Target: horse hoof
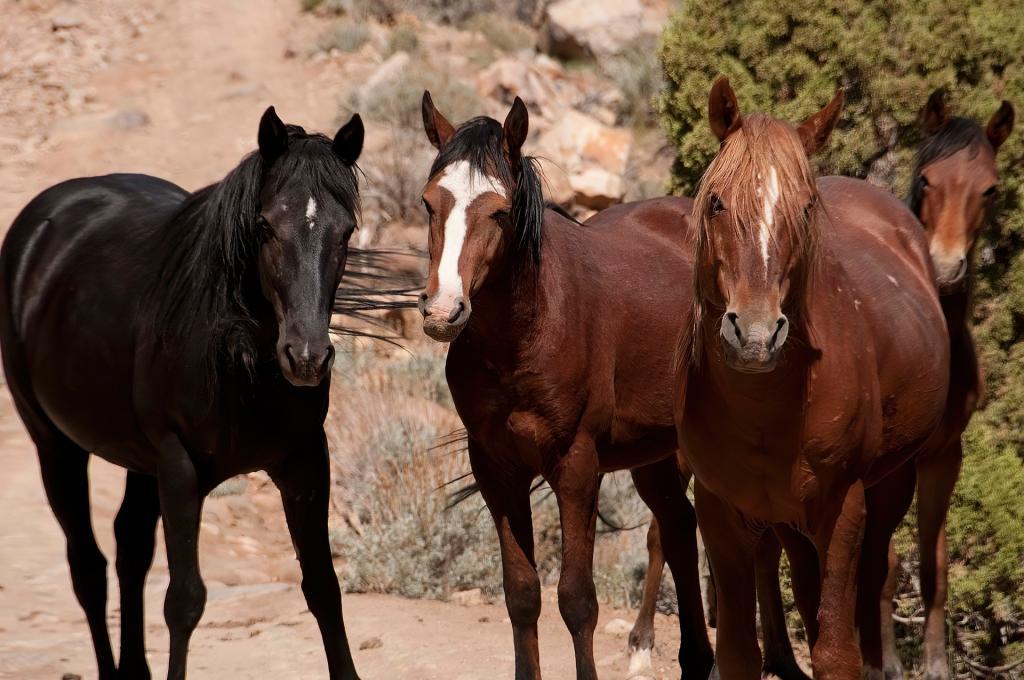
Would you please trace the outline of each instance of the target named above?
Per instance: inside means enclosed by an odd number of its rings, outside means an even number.
[[[637,649],[631,649],[630,663],[626,678],[629,680],[656,680],[653,670],[651,659],[651,647]]]

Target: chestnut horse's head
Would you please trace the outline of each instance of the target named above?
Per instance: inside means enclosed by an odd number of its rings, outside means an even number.
[[[926,229],[940,293],[953,292],[964,285],[972,251],[989,209],[997,195],[996,152],[1012,131],[1014,120],[1014,108],[1004,100],[984,130],[973,120],[949,116],[942,90],[938,90],[931,95],[920,116],[923,128],[929,135],[917,152],[911,184],[909,204]]]
[[[519,253],[534,261],[539,257],[540,233],[544,204],[539,178],[533,159],[522,155],[521,149],[528,133],[528,111],[520,98],[516,98],[503,124],[486,117],[473,118],[456,129],[435,107],[429,92],[424,92],[422,104],[423,120],[427,138],[439,150],[422,195],[429,221],[428,249],[430,258],[427,284],[420,296],[419,307],[424,319],[424,332],[435,340],[446,342],[454,340],[468,323],[472,310],[472,298],[503,265],[510,254]]]
[[[795,128],[762,113],[743,117],[727,78],[721,76],[712,86],[709,110],[711,127],[722,147],[702,178],[693,208],[697,229],[695,285],[697,294],[695,319],[697,323],[709,312],[721,314],[720,335],[726,361],[735,369],[747,372],[772,371],[790,330],[790,315],[802,309],[805,277],[814,262],[817,238],[814,217],[818,196],[808,157],[827,140],[839,117],[843,102],[842,89],[825,107]],[[700,331],[693,337],[699,342]]]

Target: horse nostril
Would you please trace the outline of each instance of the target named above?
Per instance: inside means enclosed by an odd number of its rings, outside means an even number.
[[[296,364],[297,360],[292,351],[292,347],[289,343],[284,349],[285,354],[288,359],[290,367],[294,371],[296,368]]]
[[[732,325],[736,336],[738,341],[742,344],[743,340],[742,332],[738,324],[738,314],[734,312],[727,312],[726,317]]]
[[[465,308],[464,299],[460,298],[456,301],[456,305],[451,312],[448,319],[448,323],[454,323],[462,314]]]
[[[769,350],[773,350],[777,348],[777,345],[780,335],[785,328],[788,321],[786,317],[782,316],[776,321],[776,328],[771,338],[769,345]]]
[[[324,353],[324,357],[318,369],[320,374],[326,373],[329,369],[335,355],[335,350],[333,345],[328,345]]]

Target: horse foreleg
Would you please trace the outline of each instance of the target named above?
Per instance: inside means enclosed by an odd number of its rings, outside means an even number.
[[[763,674],[772,674],[784,680],[810,680],[796,662],[788,633],[779,580],[779,570],[782,548],[781,544],[773,531],[766,531],[757,545],[756,560],[756,585],[764,647]]]
[[[654,643],[654,621],[656,606],[665,564],[657,518],[651,518],[647,536],[648,564],[645,577],[642,599],[635,622],[628,639],[628,648],[630,655],[630,663],[626,678],[638,678],[653,675],[653,668],[651,662],[651,654]]]
[[[686,480],[679,475],[675,457],[664,461],[632,470],[634,483],[642,498],[654,514],[660,531],[660,541],[664,556],[672,572],[677,590],[681,639],[678,656],[683,678],[706,679],[714,664],[714,655],[707,634],[700,588],[696,534],[696,515],[686,495]],[[653,605],[657,595],[657,583],[652,596],[650,619],[653,625]]]
[[[886,594],[885,586],[890,576],[890,562],[889,558],[892,534],[907,511],[912,500],[914,491],[914,465],[908,464],[894,471],[866,491],[867,512],[865,533],[861,556],[858,597],[857,618],[860,634],[860,644],[864,661],[864,677],[871,680],[903,678],[898,656],[893,656],[894,650],[886,650],[885,633],[892,630],[892,593]]]
[[[127,475],[125,495],[114,522],[114,528],[117,546],[116,565],[119,583],[121,618],[121,642],[117,674],[120,679],[149,680],[151,676],[145,654],[144,593],[146,576],[153,560],[155,544],[155,531],[160,512],[157,478],[129,471]]]
[[[169,581],[164,604],[164,614],[170,638],[167,680],[185,680],[189,640],[202,615],[206,600],[206,589],[200,575],[198,559],[198,533],[202,500],[200,496],[196,471],[188,454],[174,435],[168,435],[159,445],[158,484],[168,561]]]
[[[946,651],[945,609],[948,586],[948,568],[945,523],[954,487],[958,478],[963,455],[961,442],[958,440],[938,455],[919,458],[917,463],[918,481],[918,521],[920,548],[920,578],[922,597],[925,610],[925,621],[923,653],[924,679],[929,680],[947,680],[950,674]]]
[[[95,540],[90,515],[88,472],[88,453],[60,436],[60,444],[40,444],[38,450],[43,483],[50,506],[65,535],[67,555],[74,593],[85,613],[92,638],[100,680],[112,680],[115,676],[115,668],[106,620],[107,581],[106,570],[107,563]]]
[[[302,573],[302,591],[307,605],[317,622],[327,658],[329,677],[333,680],[355,680],[357,676],[343,620],[341,593],[337,576],[334,569],[329,540],[328,519],[330,488],[330,463],[326,440],[321,432],[319,439],[302,450],[298,450],[270,473],[280,492],[289,530]]]
[[[532,475],[525,471],[511,471],[504,465],[496,465],[480,445],[472,437],[469,441],[469,454],[473,473],[496,527],[501,555],[505,601],[513,631],[516,680],[539,680],[541,676],[540,668],[537,624],[541,608],[540,583],[534,560],[534,543],[530,494]]]
[[[845,491],[842,507],[828,532],[819,538],[818,551],[824,558],[821,563],[821,602],[818,615],[819,636],[811,652],[815,678],[859,680],[861,673],[861,657],[855,634],[855,618],[858,568],[865,525],[865,496],[863,483],[859,480]]]
[[[737,510],[696,482],[695,487],[696,512],[716,585],[717,615],[716,669],[721,680],[757,680],[761,674],[761,655],[758,645],[756,625],[755,550],[759,535],[748,527]]]
[[[598,492],[598,473],[597,454],[593,442],[584,437],[578,437],[567,453],[559,462],[549,481],[555,493],[559,509],[562,532],[562,565],[558,587],[559,610],[573,640],[578,680],[598,680],[593,654],[593,638],[598,616],[598,606],[593,578],[593,560],[596,531]]]

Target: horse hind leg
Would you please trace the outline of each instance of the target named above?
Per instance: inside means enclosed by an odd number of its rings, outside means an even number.
[[[708,638],[700,589],[696,532],[697,524],[695,511],[686,496],[688,480],[679,474],[674,456],[661,462],[634,469],[632,473],[635,487],[657,520],[662,551],[673,575],[678,596],[680,636],[679,662],[683,677],[703,680],[709,676],[714,664],[714,655]]]
[[[65,535],[67,556],[74,593],[85,613],[92,638],[100,680],[115,680],[115,667],[106,621],[107,581],[106,570],[107,562],[96,542],[91,523],[88,478],[88,453],[59,433],[51,436],[36,437],[43,483],[50,506]]]
[[[144,601],[143,597],[145,580],[153,559],[155,544],[155,531],[160,512],[156,478],[128,471],[124,498],[114,523],[114,528],[117,545],[116,569],[119,581],[121,617],[121,639],[118,666],[118,677],[124,680],[149,680],[151,676],[145,654]]]
[[[647,536],[648,564],[645,578],[642,602],[634,625],[630,633],[628,645],[630,656],[630,663],[626,678],[646,678],[654,675],[651,657],[654,641],[654,620],[658,596],[664,570],[665,562],[657,519],[652,517]]]

